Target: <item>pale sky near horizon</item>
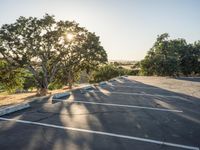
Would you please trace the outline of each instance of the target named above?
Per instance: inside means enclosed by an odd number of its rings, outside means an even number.
[[[171,38],[185,38],[189,44],[200,39],[200,0],[0,0],[0,25],[13,22],[20,16],[26,16],[41,17],[46,13],[54,15],[56,19],[69,20],[74,20],[80,24],[80,26],[86,27],[89,31],[94,32],[100,37],[101,43],[108,54],[108,58],[112,60],[139,60],[143,59],[146,53],[152,46],[156,39],[157,35],[161,34],[166,32],[170,34]]]

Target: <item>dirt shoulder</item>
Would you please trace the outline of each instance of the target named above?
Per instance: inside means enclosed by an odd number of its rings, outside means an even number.
[[[1,108],[4,107],[17,104],[19,103],[26,102],[26,101],[31,99],[34,98],[38,98],[36,97],[41,98],[37,96],[36,95],[36,91],[32,91],[34,92],[23,93],[13,94],[8,94],[4,92],[5,93],[0,93],[0,106]],[[49,96],[53,94],[60,93],[64,92],[69,91],[68,87],[64,87],[64,88],[56,90],[49,91],[49,94],[46,96]],[[83,85],[78,85],[80,86],[73,87],[73,89],[76,89],[81,87]]]

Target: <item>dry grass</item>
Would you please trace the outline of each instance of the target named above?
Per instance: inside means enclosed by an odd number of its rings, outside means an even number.
[[[2,107],[11,105],[20,103],[25,101],[34,97],[36,97],[36,92],[25,93],[13,94],[8,94],[5,92],[4,92],[0,94],[0,106]]]
[[[37,97],[36,95],[36,91],[31,91],[33,92],[24,93],[12,94],[8,94],[5,92],[0,93],[0,107],[3,107],[12,105],[24,102],[31,99],[31,98],[35,98]],[[60,93],[64,92],[69,91],[68,87],[63,87],[65,88],[61,89],[49,91],[48,95],[59,93]],[[78,88],[78,87],[79,86],[75,87],[72,89]]]

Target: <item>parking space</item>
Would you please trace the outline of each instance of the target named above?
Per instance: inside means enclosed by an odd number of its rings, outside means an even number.
[[[13,149],[14,146],[17,149],[70,149],[68,150],[97,149],[101,150],[104,149],[118,150],[127,149],[143,149],[158,150],[162,149],[167,150],[186,149],[199,150],[200,144],[200,104],[197,98],[187,96],[182,94],[169,91],[132,80],[128,78],[118,78],[117,80],[109,82],[105,85],[101,86],[97,86],[82,94],[79,90],[75,90],[65,101],[52,103],[51,99],[47,99],[40,101],[31,102],[31,108],[0,117],[0,149]]]

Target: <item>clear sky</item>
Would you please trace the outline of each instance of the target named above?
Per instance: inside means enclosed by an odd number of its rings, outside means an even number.
[[[74,20],[82,26],[86,27],[89,31],[94,32],[99,36],[102,44],[108,54],[108,59],[129,60],[141,60],[152,45],[158,35],[166,32],[170,34],[171,38],[179,38],[177,37],[185,38],[190,43],[200,39],[200,0],[0,0],[0,25],[13,22],[20,16],[30,16],[41,17],[46,13],[53,15],[58,19],[67,20]]]

